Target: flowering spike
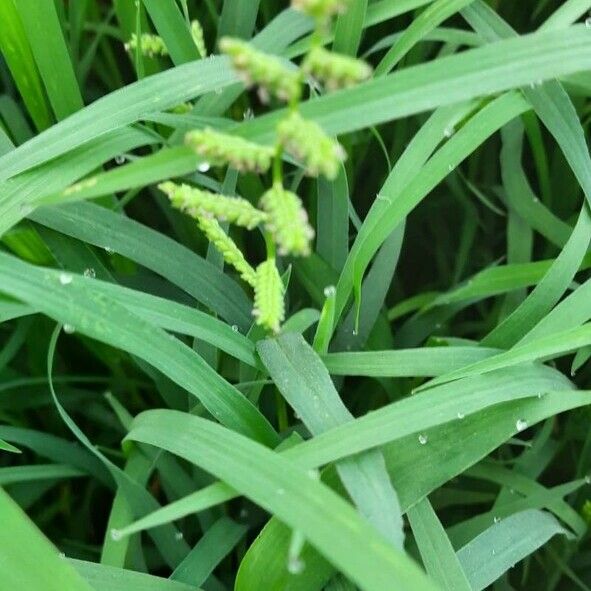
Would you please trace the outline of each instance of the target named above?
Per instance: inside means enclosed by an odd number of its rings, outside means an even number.
[[[251,229],[267,219],[267,214],[255,208],[245,199],[220,195],[189,186],[185,184],[179,185],[169,181],[159,185],[159,189],[163,191],[170,199],[173,206],[195,218],[211,215],[221,221],[227,221],[234,224]]]
[[[234,267],[245,281],[254,287],[256,274],[254,270],[245,259],[239,248],[218,223],[216,219],[203,215],[196,218],[199,227],[206,237],[217,249],[222,255],[225,261]]]
[[[202,130],[194,130],[187,133],[185,137],[185,143],[199,155],[205,158],[210,164],[219,165],[228,164],[240,171],[266,172],[270,167],[274,154],[274,148],[253,143],[239,137],[221,133],[209,128]]]
[[[301,90],[301,84],[300,73],[289,69],[277,58],[266,54],[253,48],[249,43],[235,38],[225,37],[220,40],[220,50],[229,56],[234,67],[245,84],[249,87],[255,84],[261,86],[263,99],[268,94],[272,94],[281,100],[288,102],[297,100],[300,96]]]
[[[347,10],[349,2],[348,0],[292,0],[291,4],[294,9],[301,11],[318,20],[324,21],[336,14],[342,14]]]
[[[168,50],[162,38],[157,35],[146,33],[140,35],[139,44],[140,52],[144,55],[149,57],[160,56],[168,56]],[[132,33],[130,40],[125,45],[125,50],[130,51],[135,50],[138,46],[138,38],[136,33]]]
[[[262,263],[257,267],[254,288],[255,293],[253,315],[256,319],[256,324],[267,328],[275,333],[279,331],[280,325],[284,318],[284,313],[283,284],[274,260],[275,259],[271,258]]]
[[[310,254],[310,242],[314,236],[314,231],[308,223],[308,217],[300,199],[295,193],[285,190],[280,184],[276,184],[261,197],[260,205],[264,211],[268,213],[266,228],[272,235],[279,248],[279,255],[291,254],[297,256],[306,256]]]
[[[314,122],[305,120],[296,112],[293,112],[280,122],[277,128],[279,140],[288,152],[303,162],[309,175],[316,176],[323,174],[330,179],[334,179],[338,175],[340,163],[345,159],[345,152],[340,144],[326,135],[320,126]]]
[[[193,40],[196,47],[202,59],[207,56],[207,50],[205,45],[203,28],[198,20],[193,20],[190,27]]]
[[[372,75],[372,68],[364,61],[328,51],[322,47],[315,47],[310,51],[303,64],[302,68],[305,73],[320,81],[324,82],[328,90],[334,90],[345,87],[349,87],[367,79]]]

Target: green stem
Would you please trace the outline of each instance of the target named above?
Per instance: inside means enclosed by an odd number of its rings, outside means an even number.
[[[283,162],[282,164],[283,147],[281,144],[277,144],[275,150],[275,154],[273,164],[273,184],[283,185]]]

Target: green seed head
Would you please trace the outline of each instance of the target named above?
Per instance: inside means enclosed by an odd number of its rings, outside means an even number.
[[[286,150],[296,158],[303,162],[308,175],[315,176],[322,174],[330,179],[334,179],[338,174],[340,165],[344,160],[346,155],[341,145],[336,141],[326,135],[320,126],[311,121],[304,120],[297,112],[293,112],[280,122],[277,129],[280,142]]]
[[[203,215],[197,219],[198,226],[208,239],[222,255],[225,261],[236,269],[242,278],[253,287],[255,286],[256,278],[255,270],[247,262],[239,248],[223,229],[215,218]]]
[[[300,199],[296,194],[284,189],[280,184],[276,184],[261,197],[260,206],[268,215],[265,228],[270,232],[279,250],[279,254],[283,255],[290,254],[296,256],[308,256],[311,250],[310,243],[314,236],[314,231],[309,224],[307,214]]]
[[[203,29],[199,21],[197,20],[193,20],[190,27],[193,40],[201,57],[204,58],[207,56],[207,50],[205,45]]]
[[[168,55],[168,50],[162,38],[156,35],[147,33],[143,33],[140,37],[139,42],[139,49],[142,54],[149,57],[162,56]],[[130,51],[135,50],[138,46],[138,36],[133,32],[131,38],[125,45],[125,50]]]
[[[301,82],[299,72],[290,70],[277,58],[256,50],[250,44],[239,39],[225,37],[220,40],[220,50],[229,56],[235,69],[247,86],[258,85],[261,91],[260,95],[265,103],[269,93],[284,101],[289,102],[297,100],[301,92]]]
[[[229,165],[240,171],[264,172],[269,169],[275,152],[272,147],[263,146],[250,142],[239,137],[221,133],[209,128],[202,130],[194,130],[187,133],[185,137],[185,143],[212,165]]]
[[[308,75],[319,81],[323,82],[328,90],[334,90],[345,87],[349,87],[367,79],[372,75],[372,68],[364,61],[328,51],[321,47],[316,47],[310,51],[302,66],[303,71]]]
[[[336,14],[343,14],[347,9],[349,4],[349,0],[292,0],[292,8],[301,11],[318,20],[326,20]]]
[[[226,221],[250,229],[267,220],[268,214],[255,208],[245,199],[220,195],[189,186],[185,184],[180,185],[170,182],[165,182],[158,186],[169,198],[174,207],[197,219],[204,216],[212,216],[221,221]]]
[[[256,324],[262,326],[276,333],[279,332],[281,323],[284,319],[284,313],[283,284],[277,268],[275,264],[275,260],[271,258],[263,262],[257,267],[254,288],[255,293],[253,315],[256,320]]]

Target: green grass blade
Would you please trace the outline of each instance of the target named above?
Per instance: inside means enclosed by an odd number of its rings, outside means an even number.
[[[63,119],[83,108],[83,101],[67,47],[54,3],[32,0],[15,0],[15,4],[25,29],[33,54],[36,63],[47,93],[48,98],[58,121]]]
[[[256,346],[262,361],[280,392],[314,436],[327,431],[336,426],[352,421],[353,417],[342,402],[325,367],[318,356],[299,334],[285,334],[277,339],[261,341]],[[340,462],[337,466],[342,482],[361,513],[396,547],[403,548],[404,534],[399,502],[385,469],[382,456],[377,451]]]
[[[151,364],[202,401],[215,417],[226,424],[268,444],[274,443],[276,439],[272,428],[263,416],[234,388],[210,368],[197,353],[169,335],[145,322],[107,297],[96,293],[73,275],[39,269],[21,262],[7,255],[0,255],[2,259],[2,290],[42,311],[59,322],[75,327],[79,332],[134,354]]]
[[[286,523],[302,532],[305,537],[352,579],[369,591],[381,591],[389,585],[395,584],[418,590],[437,589],[407,556],[395,550],[344,501],[320,483],[311,478],[305,471],[271,451],[243,437],[202,419],[173,411],[150,411],[137,417],[127,439],[151,444],[181,456],[209,471],[252,499]],[[338,543],[345,538],[349,541],[346,545]],[[253,470],[258,477],[252,479]]]
[[[550,515],[540,511],[531,510],[519,513],[494,525],[458,551],[458,557],[467,575],[473,590],[480,591],[488,586],[519,561],[526,557],[556,534],[567,534],[566,530]]]
[[[472,588],[447,536],[444,529],[428,499],[424,498],[408,510],[408,518],[424,565],[427,571],[434,580],[438,582],[441,588],[448,591],[471,591]]]
[[[0,574],[3,586],[12,589],[27,589],[27,591],[65,591],[91,591],[92,588],[84,580],[66,561],[59,557],[57,549],[50,543],[9,496],[0,488],[0,505],[3,518],[3,526],[0,531]]]

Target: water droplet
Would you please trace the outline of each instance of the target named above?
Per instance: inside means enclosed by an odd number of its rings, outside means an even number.
[[[20,214],[25,217],[29,215],[34,209],[34,208],[31,204],[27,203],[24,203],[19,206]]]
[[[493,522],[496,524],[498,524],[501,520],[501,518],[496,516],[493,518]]]
[[[591,16],[590,16],[585,19],[585,25],[586,27],[591,29]]]
[[[585,483],[587,484],[591,484],[591,475],[586,475],[584,478]]]
[[[105,246],[104,249],[107,254],[113,254],[115,252],[113,248],[108,246]]]
[[[115,163],[119,165],[121,165],[125,163],[126,159],[124,155],[117,155],[115,158]]]
[[[453,171],[454,167],[452,164],[449,164],[448,167],[448,171],[451,171],[449,172]]]
[[[184,539],[184,536],[182,532],[176,532],[174,538],[175,536],[175,540],[180,541]]]
[[[458,412],[457,414],[457,418],[461,420],[465,418],[465,414],[461,412]]]
[[[64,559],[66,558],[66,554],[63,552],[59,552],[58,556],[60,559]]]
[[[210,170],[211,166],[209,162],[204,161],[204,162],[199,163],[197,167],[198,171],[204,173],[208,172]]]
[[[94,278],[96,277],[96,273],[94,269],[92,268],[88,268],[84,270],[84,276],[88,278]]]
[[[68,273],[64,272],[63,272],[59,274],[59,281],[61,285],[67,285],[71,283],[73,279],[72,275]]]
[[[307,476],[313,480],[319,480],[320,478],[320,472],[316,469],[311,469],[307,471]]]
[[[358,331],[355,329],[353,329],[352,334],[353,336],[357,336],[358,335]]]
[[[284,495],[285,493],[285,489],[281,488],[277,488],[279,489],[276,489],[276,494],[279,495]]]
[[[453,125],[449,125],[451,126],[446,127],[444,131],[444,135],[447,139],[448,138],[452,137],[455,132],[455,129]]]
[[[300,574],[304,571],[305,567],[305,562],[298,557],[289,557],[287,564],[287,569],[290,574],[296,575]]]
[[[232,331],[237,333],[239,332],[239,328],[238,326],[234,324],[231,328],[232,328]]]
[[[66,334],[71,334],[75,333],[76,328],[72,325],[67,323],[63,325],[63,329]]]
[[[117,529],[111,529],[111,536],[112,540],[116,541],[120,541],[123,537],[121,531]]]
[[[428,440],[428,436],[424,434],[420,434],[418,437],[418,440],[421,445],[423,445],[427,444]]]
[[[254,118],[254,114],[253,110],[249,107],[244,112],[243,116],[244,120],[249,120]]]
[[[324,288],[324,295],[326,298],[333,297],[336,295],[336,287],[333,285],[329,285]]]
[[[528,426],[527,421],[523,419],[518,419],[515,424],[515,426],[518,432],[524,431]]]

